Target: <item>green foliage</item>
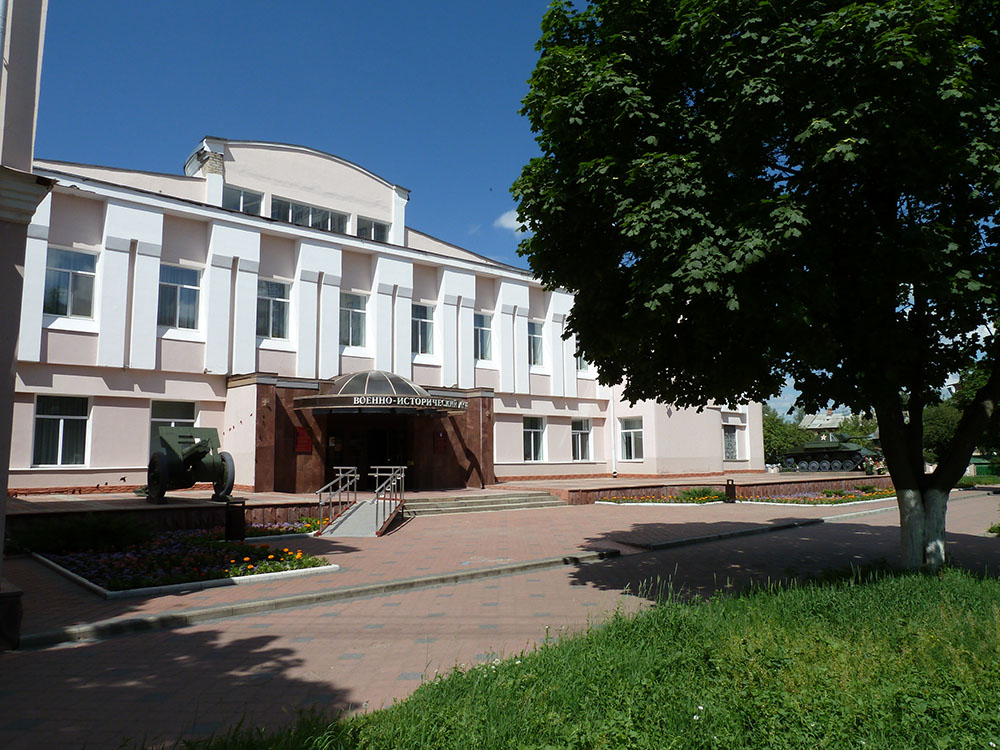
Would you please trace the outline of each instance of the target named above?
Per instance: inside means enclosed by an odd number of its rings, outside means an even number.
[[[536,135],[541,154],[526,165],[513,187],[521,221],[531,231],[519,247],[537,276],[576,295],[568,327],[605,384],[624,381],[627,398],[655,398],[682,406],[767,400],[790,376],[810,411],[831,401],[880,415],[882,447],[908,486],[917,486],[924,464],[907,446],[921,441],[919,420],[904,422],[904,398],[918,407],[934,402],[949,373],[980,361],[990,374],[996,370],[998,346],[976,331],[1000,317],[1000,223],[995,221],[1000,195],[1000,12],[995,1],[895,0],[887,2],[716,0],[595,0],[584,6],[558,0],[544,18],[537,65],[522,110]],[[981,395],[1000,398],[1000,378]],[[971,434],[983,429],[985,417],[963,427]],[[957,441],[957,454],[971,452],[967,441]],[[956,454],[949,475],[967,458]]]
[[[1000,647],[1000,582],[948,569],[939,576],[915,575],[848,580],[784,589],[774,587],[737,598],[719,597],[695,605],[672,599],[634,617],[616,616],[604,625],[518,656],[493,660],[427,682],[409,698],[391,707],[320,728],[310,723],[314,736],[294,728],[300,748],[479,748],[807,748],[965,748],[1000,743],[1000,676],[995,663]],[[289,747],[286,733],[275,734],[247,731],[240,736],[186,744],[204,750],[252,750]]]
[[[798,427],[798,423],[792,423],[785,420],[772,408],[765,404],[763,408],[763,419],[762,426],[765,461],[772,464],[779,463],[784,454],[800,446],[812,438],[809,432]]]
[[[925,460],[931,463],[936,463],[939,456],[943,454],[955,435],[962,413],[952,398],[936,404],[926,406],[923,413],[923,443]]]
[[[997,523],[993,525],[988,529],[989,533],[1000,535],[1000,523]]]
[[[706,487],[695,487],[683,490],[678,493],[676,497],[676,502],[692,502],[696,503],[713,502],[725,499],[725,493],[717,489]]]
[[[873,436],[878,430],[878,424],[877,419],[866,414],[850,414],[841,422],[840,431],[843,436],[851,442],[857,443],[870,450],[877,450]]]

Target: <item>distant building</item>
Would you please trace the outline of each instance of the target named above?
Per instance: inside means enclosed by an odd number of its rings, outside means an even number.
[[[36,159],[35,172],[56,181],[54,190],[33,215],[26,251],[10,469],[13,490],[142,486],[156,428],[167,424],[215,427],[236,463],[238,487],[260,491],[312,492],[327,483],[333,466],[407,465],[407,489],[476,486],[510,478],[564,477],[764,471],[760,405],[708,406],[703,411],[621,401],[621,389],[599,386],[594,369],[577,355],[574,337],[562,338],[573,297],[562,290],[547,290],[526,271],[496,262],[405,225],[410,191],[339,157],[301,146],[206,137],[193,150],[180,176]]]

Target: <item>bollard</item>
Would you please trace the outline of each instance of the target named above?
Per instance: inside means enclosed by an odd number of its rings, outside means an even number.
[[[245,541],[245,500],[228,498],[225,510],[225,541]]]
[[[727,479],[725,489],[725,503],[736,503],[736,486],[733,479]]]

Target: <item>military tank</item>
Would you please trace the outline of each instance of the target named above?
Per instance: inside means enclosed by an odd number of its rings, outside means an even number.
[[[842,439],[840,440],[819,440],[807,442],[785,454],[782,458],[782,464],[787,468],[796,468],[800,471],[851,471],[860,467],[865,456],[878,457],[878,454],[857,443]]]

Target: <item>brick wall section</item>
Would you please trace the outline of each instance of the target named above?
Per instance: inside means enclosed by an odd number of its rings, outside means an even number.
[[[816,480],[817,479],[793,480],[777,483],[737,483],[737,498],[778,497],[819,492],[825,489],[853,489],[859,486],[868,485],[883,489],[892,489],[891,479],[888,475],[876,476],[858,474],[856,478]],[[591,504],[608,497],[664,497],[675,496],[684,490],[699,487],[706,487],[724,492],[726,483],[706,482],[697,484],[630,487],[617,486],[604,488],[594,488],[583,490],[553,488],[546,490],[572,505],[580,505]]]

